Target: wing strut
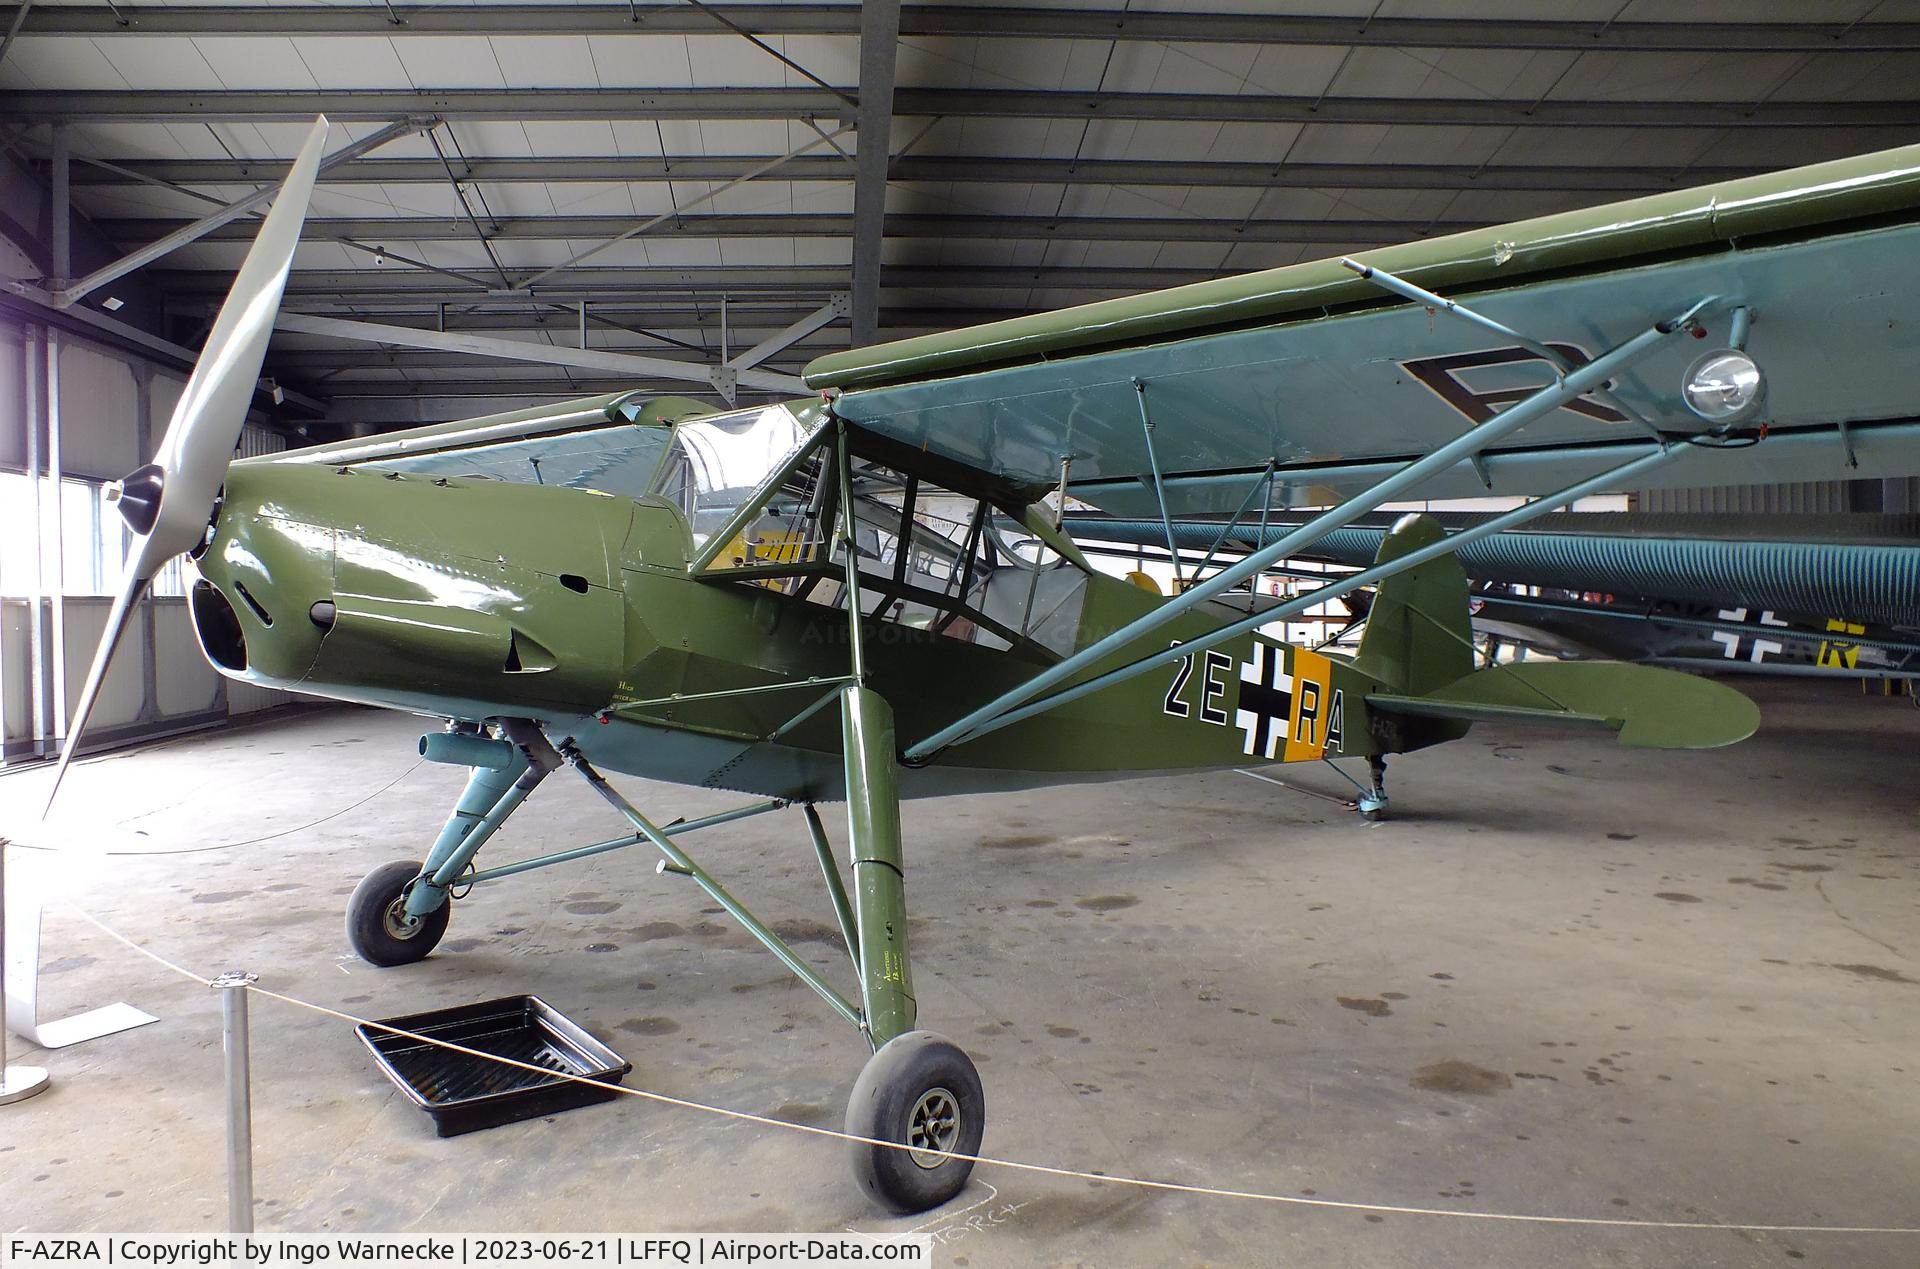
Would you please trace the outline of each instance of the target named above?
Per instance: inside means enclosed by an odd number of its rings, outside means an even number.
[[[1164,664],[1164,653],[1142,659],[1031,706],[1026,704],[1050,689],[1064,685],[1092,665],[1132,645],[1182,615],[1277,562],[1297,554],[1334,529],[1341,528],[1538,419],[1605,384],[1613,376],[1652,353],[1675,334],[1691,327],[1715,298],[1708,295],[1671,318],[1656,323],[1424,457],[1411,462],[1366,490],[1061,662],[1035,676],[910,747],[903,757],[921,764],[948,746],[981,736],[1053,706]],[[1535,501],[1490,522],[1504,529],[1677,458],[1675,448],[1663,442],[1660,448],[1639,459]],[[1396,560],[1385,574],[1377,569],[1233,624],[1200,639],[1184,641],[1175,655],[1183,655],[1284,617],[1309,603],[1317,603],[1423,561],[1419,552]],[[1467,539],[1465,533],[1438,545],[1449,551]]]

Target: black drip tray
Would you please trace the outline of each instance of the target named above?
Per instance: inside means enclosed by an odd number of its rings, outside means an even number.
[[[383,1070],[410,1099],[433,1117],[439,1136],[447,1137],[609,1100],[618,1095],[613,1089],[632,1068],[630,1063],[536,996],[517,996],[379,1021],[384,1025],[542,1068],[543,1074],[441,1047],[364,1024],[355,1028]]]

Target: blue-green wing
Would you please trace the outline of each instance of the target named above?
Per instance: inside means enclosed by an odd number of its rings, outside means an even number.
[[[1055,484],[1067,457],[1074,493],[1116,514],[1153,514],[1143,407],[1174,514],[1232,510],[1270,460],[1278,469],[1278,505],[1310,505],[1360,490],[1403,462],[1430,452],[1551,377],[1551,367],[1504,338],[1391,296],[1328,260],[821,358],[807,369],[809,385],[839,390],[837,411],[858,426],[1036,488]],[[1577,360],[1594,355],[1710,296],[1706,343],[1679,337],[1614,381],[1616,399],[1661,429],[1693,432],[1702,425],[1683,409],[1678,388],[1692,359],[1727,338],[1731,308],[1745,304],[1754,315],[1749,348],[1769,376],[1768,436],[1753,446],[1702,453],[1664,469],[1659,478],[1680,485],[1899,475],[1920,471],[1920,380],[1906,366],[1920,337],[1908,311],[1920,287],[1920,146],[1368,253],[1364,261],[1450,295]],[[1649,433],[1600,401],[1582,397],[1424,488],[1425,496],[1542,493],[1652,447]]]

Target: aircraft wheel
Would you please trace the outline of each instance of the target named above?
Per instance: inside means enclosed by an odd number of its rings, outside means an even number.
[[[846,1117],[847,1133],[921,1149],[900,1149],[855,1142],[853,1163],[856,1179],[869,1197],[897,1211],[909,1213],[930,1209],[952,1199],[967,1184],[974,1161],[920,1152],[927,1148],[967,1155],[978,1154],[984,1130],[984,1093],[975,1065],[958,1046],[933,1032],[913,1030],[884,1044],[867,1062],[853,1088]]]
[[[405,899],[423,864],[417,861],[399,861],[376,868],[359,883],[349,900],[346,915],[346,931],[349,944],[362,959],[375,966],[390,967],[420,961],[431,952],[443,936],[450,922],[451,902],[443,902],[435,911],[408,923],[405,911]]]

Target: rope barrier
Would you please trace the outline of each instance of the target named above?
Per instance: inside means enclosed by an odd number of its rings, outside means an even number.
[[[1270,1193],[1090,1172],[1076,1169],[920,1147],[790,1121],[566,1073],[399,1028],[250,984],[244,990],[269,1000],[455,1052],[545,1076],[580,1082],[638,1099],[733,1120],[860,1145],[909,1151],[1035,1175],[1178,1194],[1353,1212],[1529,1224],[1652,1230],[1673,1230],[1787,1234],[1920,1235],[1920,1227],[1723,1223],[1495,1212],[1363,1202]],[[138,944],[77,907],[63,903],[66,910],[142,956],[204,987],[213,981]]]
[[[356,810],[384,794],[405,780],[427,762],[419,758],[392,780],[358,800],[310,822],[253,838],[212,845],[171,850],[139,851],[108,851],[103,853],[109,856],[161,857],[213,852],[258,844],[312,829]],[[55,852],[63,848],[46,845],[34,845],[17,841],[12,843],[16,848],[48,852]]]

